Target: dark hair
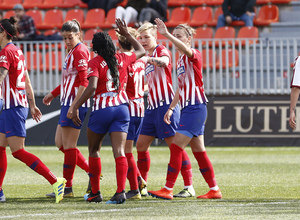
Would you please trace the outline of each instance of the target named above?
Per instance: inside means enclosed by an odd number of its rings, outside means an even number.
[[[75,19],[67,21],[62,25],[62,30],[60,31],[64,32],[62,31],[70,32],[79,33],[80,35],[80,41],[82,42],[83,40],[81,36],[81,26],[79,22]]]
[[[118,64],[117,60],[115,56],[116,52],[116,49],[111,38],[107,32],[98,32],[93,35],[92,43],[93,45],[93,51],[102,57],[103,57],[107,64],[110,70],[112,78],[113,78],[114,87],[118,92],[119,86],[119,77]]]
[[[11,16],[9,19],[5,19],[1,20],[0,25],[1,23],[0,28],[1,32],[5,31],[7,34],[7,39],[10,40],[15,36],[16,36],[18,30],[17,19],[15,16]]]
[[[120,45],[124,50],[131,51],[133,48],[132,44],[126,41],[127,42],[121,42],[123,41],[119,40],[118,41]]]

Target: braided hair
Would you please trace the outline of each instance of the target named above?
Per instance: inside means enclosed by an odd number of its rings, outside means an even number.
[[[107,32],[98,32],[93,35],[92,43],[93,45],[93,51],[102,57],[103,57],[107,64],[110,70],[111,75],[113,79],[113,83],[114,87],[118,92],[119,88],[119,77],[118,64],[117,60],[115,56],[116,52],[116,49],[111,38]]]

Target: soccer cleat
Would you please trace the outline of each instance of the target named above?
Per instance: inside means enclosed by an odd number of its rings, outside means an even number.
[[[147,188],[147,184],[145,180],[140,176],[139,175],[138,180],[139,189],[141,196],[146,197],[148,196]]]
[[[165,188],[161,188],[161,190],[155,191],[148,191],[149,195],[151,195],[153,197],[163,199],[172,200],[173,198],[173,190],[169,190]]]
[[[198,196],[197,199],[221,199],[222,197],[222,195],[220,189],[216,190],[211,190],[207,193],[203,195]]]
[[[173,195],[173,197],[177,197],[184,198],[191,197],[195,196],[195,192],[193,192],[187,188],[184,189],[177,194]]]
[[[95,194],[94,195],[91,191],[89,194],[85,194],[84,197],[84,198],[86,201],[91,203],[92,202],[98,203],[103,201],[103,199],[102,195],[100,191],[99,191]]]
[[[74,197],[74,194],[72,190],[72,187],[67,187],[69,188],[65,188],[64,191],[64,198],[69,197]],[[55,193],[54,192],[46,194],[46,197],[53,198],[55,198]]]
[[[115,193],[113,197],[108,201],[107,200],[106,204],[122,204],[126,201],[126,197],[124,189],[121,193]]]
[[[141,195],[138,189],[136,190],[131,190],[124,194],[126,195],[126,199],[141,199]]]
[[[90,180],[89,181],[88,186],[86,191],[86,195],[87,194],[91,193],[91,190],[92,188]],[[103,176],[104,175],[100,174],[100,180],[102,180]]]
[[[0,202],[6,202],[6,198],[4,194],[2,189],[1,188],[0,195]]]
[[[56,203],[58,203],[63,199],[64,191],[65,186],[66,182],[65,178],[57,178],[57,182],[52,185],[54,193],[55,193]]]

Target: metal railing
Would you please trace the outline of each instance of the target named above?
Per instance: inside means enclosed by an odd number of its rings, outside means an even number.
[[[193,47],[198,49],[202,53],[203,61],[203,72],[205,92],[209,95],[219,95],[242,94],[246,95],[255,94],[289,94],[292,74],[292,63],[297,56],[300,50],[300,38],[260,38],[256,39],[201,39],[194,40]],[[60,41],[53,41],[51,42],[17,42],[16,44],[23,50],[29,71],[29,73],[34,90],[37,95],[44,95],[57,86],[60,82],[61,69],[63,65],[63,61],[65,56],[64,43]],[[176,63],[177,53],[168,40],[159,40],[159,43],[163,44],[172,52],[173,80],[174,88],[177,88]],[[85,43],[90,46],[90,41]],[[94,56],[92,51],[92,57]]]

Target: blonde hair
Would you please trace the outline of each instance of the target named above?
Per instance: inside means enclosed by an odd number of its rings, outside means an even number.
[[[147,22],[145,22],[142,26],[137,29],[139,30],[137,30],[139,34],[143,32],[143,31],[150,30],[151,30],[151,34],[154,36],[157,36],[157,26],[152,24],[153,23]]]
[[[139,35],[136,29],[132,28],[133,27],[128,27],[128,31],[130,35],[136,39],[138,36]],[[122,42],[122,43],[129,44],[131,43],[126,39],[127,38],[117,32],[116,33],[116,34],[118,38],[118,40]]]
[[[186,23],[182,24],[178,24],[180,25],[176,26],[174,30],[177,29],[183,29],[187,36],[188,37],[192,37],[192,39],[195,34],[196,36],[196,32],[195,29],[190,26]]]

